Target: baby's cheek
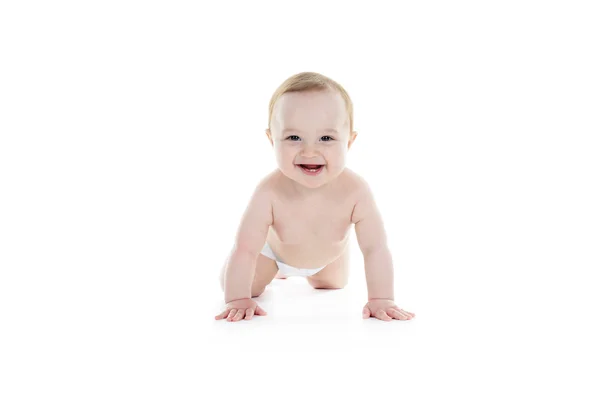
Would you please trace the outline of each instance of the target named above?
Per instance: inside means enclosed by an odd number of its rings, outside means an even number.
[[[344,165],[345,161],[345,154],[342,153],[344,152],[335,151],[337,152],[330,152],[328,155],[328,160],[332,167],[340,167]]]
[[[286,148],[280,148],[277,154],[277,159],[280,164],[284,165],[290,162],[294,157],[294,153],[292,149]]]
[[[291,159],[295,159],[298,155],[298,154],[302,152],[302,148],[300,147],[290,147],[287,149],[286,156]]]

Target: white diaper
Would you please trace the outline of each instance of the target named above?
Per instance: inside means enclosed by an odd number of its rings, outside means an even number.
[[[261,253],[262,254],[271,259],[275,260],[279,270],[283,275],[287,277],[294,276],[299,276],[306,277],[311,276],[317,273],[326,267],[324,266],[315,269],[297,268],[286,264],[277,257],[274,253],[266,241]]]

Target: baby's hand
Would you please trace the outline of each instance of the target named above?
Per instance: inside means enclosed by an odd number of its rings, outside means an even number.
[[[411,320],[415,315],[414,313],[408,312],[401,309],[391,300],[383,299],[372,299],[363,307],[363,318],[366,319],[370,317],[375,317],[384,321],[391,321],[392,319],[405,320]]]
[[[228,302],[226,305],[227,309],[223,312],[215,317],[216,321],[227,317],[227,321],[231,321],[235,322],[240,320],[245,317],[246,320],[250,320],[253,315],[267,315],[266,311],[263,310],[256,302],[249,298],[245,299],[240,299]]]

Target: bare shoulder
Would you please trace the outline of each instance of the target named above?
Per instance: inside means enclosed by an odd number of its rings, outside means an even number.
[[[352,184],[352,195],[354,206],[351,218],[351,223],[357,223],[373,212],[376,208],[373,194],[370,186],[366,179],[355,172],[348,169],[348,171]]]
[[[348,168],[346,168],[344,172],[346,175],[346,182],[347,189],[352,198],[357,202],[363,197],[370,194],[371,190],[369,185],[366,179],[354,171]]]
[[[280,191],[282,187],[283,175],[279,169],[275,169],[262,178],[258,184],[257,189],[272,197],[276,195]]]
[[[273,224],[272,196],[271,183],[270,177],[267,175],[259,181],[255,187],[241,219],[236,236],[236,248],[240,249],[244,249],[252,253],[258,254],[264,243],[269,230],[269,226]]]
[[[253,192],[251,197],[250,206],[254,208],[268,208],[271,213],[273,199],[277,184],[276,172],[272,172],[260,179]]]
[[[273,191],[276,186],[278,179],[278,175],[277,170],[276,170],[269,173],[262,178],[259,182],[257,186],[257,189],[259,189],[263,191]]]
[[[264,202],[268,202],[271,209],[275,203],[280,203],[282,198],[286,198],[286,189],[285,180],[286,178],[279,169],[275,169],[263,177],[259,182],[256,187],[254,196],[259,197]]]

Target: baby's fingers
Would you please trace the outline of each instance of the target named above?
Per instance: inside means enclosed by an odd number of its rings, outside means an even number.
[[[220,315],[215,316],[215,319],[218,320],[225,318],[226,315],[229,314],[229,310],[226,310],[219,314]]]
[[[362,313],[363,319],[365,319],[370,318],[371,314],[369,308],[365,306],[363,309],[363,315]]]
[[[238,309],[236,314],[235,315],[232,319],[233,322],[236,322],[240,320],[244,317],[246,309]]]
[[[413,318],[407,314],[397,310],[398,309],[391,308],[387,310],[387,314],[392,317],[399,320],[407,320]]]
[[[229,320],[230,322],[235,315],[237,311],[237,309],[230,309],[227,318],[228,322]]]
[[[263,315],[263,316],[267,315],[267,312],[259,306],[257,305],[255,313],[257,315]]]
[[[376,313],[376,317],[379,319],[386,321],[390,321],[393,319],[388,315],[387,315],[385,311],[383,309],[379,309]]]
[[[402,309],[397,306],[392,307],[392,308],[402,313],[409,315],[411,318],[415,316],[415,314]]]
[[[254,314],[254,310],[251,308],[250,308],[246,310],[246,315],[245,319],[248,320],[250,320]]]

